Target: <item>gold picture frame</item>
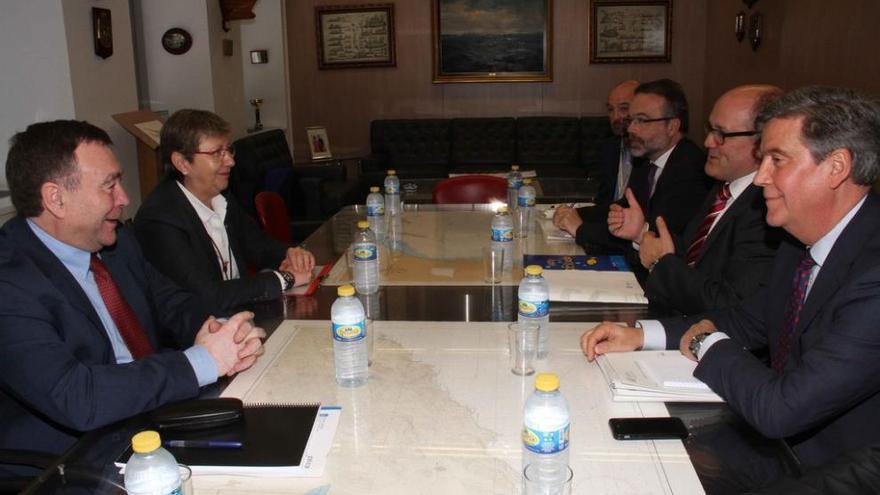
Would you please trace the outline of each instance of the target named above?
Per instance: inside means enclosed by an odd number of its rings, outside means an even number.
[[[462,2],[458,0],[432,0],[433,83],[506,82],[552,82],[552,29],[553,21],[552,0],[483,0],[479,2]],[[491,18],[498,22],[486,22]]]

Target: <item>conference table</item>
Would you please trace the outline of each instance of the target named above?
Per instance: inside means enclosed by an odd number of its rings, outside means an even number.
[[[312,296],[291,296],[256,307],[259,323],[271,333],[265,353],[253,368],[204,391],[204,396],[234,396],[248,403],[316,403],[342,407],[339,424],[321,477],[299,477],[194,475],[195,493],[228,494],[250,493],[337,494],[519,494],[522,406],[533,389],[533,377],[518,377],[510,372],[507,361],[506,324],[516,318],[516,263],[503,283],[491,286],[471,279],[474,275],[468,267],[488,237],[475,232],[449,237],[447,224],[430,225],[429,218],[450,219],[463,230],[478,228],[491,218],[492,205],[409,205],[405,207],[400,238],[388,234],[384,241],[386,262],[382,269],[382,286],[378,293],[362,298],[369,315],[373,349],[369,383],[352,390],[334,384],[332,343],[329,334],[329,309],[336,296],[336,284],[345,282],[348,249],[357,219],[364,217],[363,205],[346,207],[317,230],[305,243],[320,264],[335,263],[331,276]],[[796,473],[796,462],[783,442],[762,438],[723,404],[614,402],[599,367],[586,361],[579,348],[579,335],[595,322],[605,320],[630,322],[652,315],[652,309],[641,303],[552,303],[550,357],[538,362],[537,370],[557,372],[572,413],[570,461],[574,474],[573,493],[728,494],[752,490],[783,474]],[[117,493],[111,483],[120,480],[111,463],[126,447],[131,434],[149,425],[145,414],[87,434],[32,485],[27,493],[63,493],[85,485],[91,493]],[[687,440],[614,441],[607,424],[609,417],[681,416],[691,433]],[[547,242],[539,225],[528,239],[517,239],[517,253],[576,254],[583,252],[571,241]],[[444,281],[428,271],[425,283],[417,283],[419,256],[466,267]],[[427,232],[435,232],[439,248],[423,244]],[[460,218],[478,218],[466,226]],[[82,474],[97,481],[82,481]]]

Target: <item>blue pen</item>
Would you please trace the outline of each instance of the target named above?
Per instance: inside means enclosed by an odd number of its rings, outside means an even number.
[[[218,449],[239,449],[243,447],[243,443],[240,441],[224,440],[169,440],[164,442],[164,445],[168,447],[179,448],[195,448]]]

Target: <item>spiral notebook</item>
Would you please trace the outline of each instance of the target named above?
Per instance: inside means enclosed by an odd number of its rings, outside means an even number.
[[[338,421],[339,407],[322,408],[317,404],[296,405],[292,404],[255,404],[244,406],[243,420],[232,425],[196,431],[162,432],[163,443],[169,440],[216,440],[239,441],[244,445],[240,448],[184,448],[166,447],[175,457],[178,462],[190,466],[195,474],[279,474],[309,476],[322,475],[308,472],[311,456],[303,456],[311,436],[323,429],[326,417],[335,413],[333,420]],[[132,454],[130,448],[119,457],[119,464],[124,463]],[[328,428],[331,442],[335,429],[335,422]],[[316,422],[320,415],[322,421]]]

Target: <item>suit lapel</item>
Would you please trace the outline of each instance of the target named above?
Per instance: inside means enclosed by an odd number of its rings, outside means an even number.
[[[15,239],[18,247],[26,252],[29,258],[33,260],[36,267],[59,292],[64,295],[70,305],[85,315],[95,328],[101,330],[99,333],[109,348],[110,343],[100,319],[90,301],[80,285],[67,268],[36,236],[23,218],[16,217],[8,221],[8,227],[11,237]]]
[[[701,250],[697,263],[702,259],[704,254],[708,252],[714,242],[735,220],[740,213],[749,208],[754,198],[754,196],[759,189],[752,184],[747,187],[740,196],[735,199],[728,209],[713,227],[708,236]],[[722,187],[719,183],[710,193],[707,199],[710,203],[714,203],[719,188]]]
[[[854,261],[865,244],[865,240],[876,234],[880,227],[880,203],[870,192],[863,205],[840,235],[829,253],[812,286],[805,302],[794,338],[798,336],[810,323],[829,299],[838,291],[848,276]]]
[[[178,205],[178,209],[182,214],[182,221],[186,223],[185,230],[195,237],[196,242],[203,245],[195,251],[202,252],[209,252],[215,254],[211,258],[216,269],[216,273],[221,281],[223,277],[223,268],[216,254],[215,246],[209,235],[203,222],[202,222],[195,209],[178,185],[174,181],[168,183],[173,189],[171,194]]]

